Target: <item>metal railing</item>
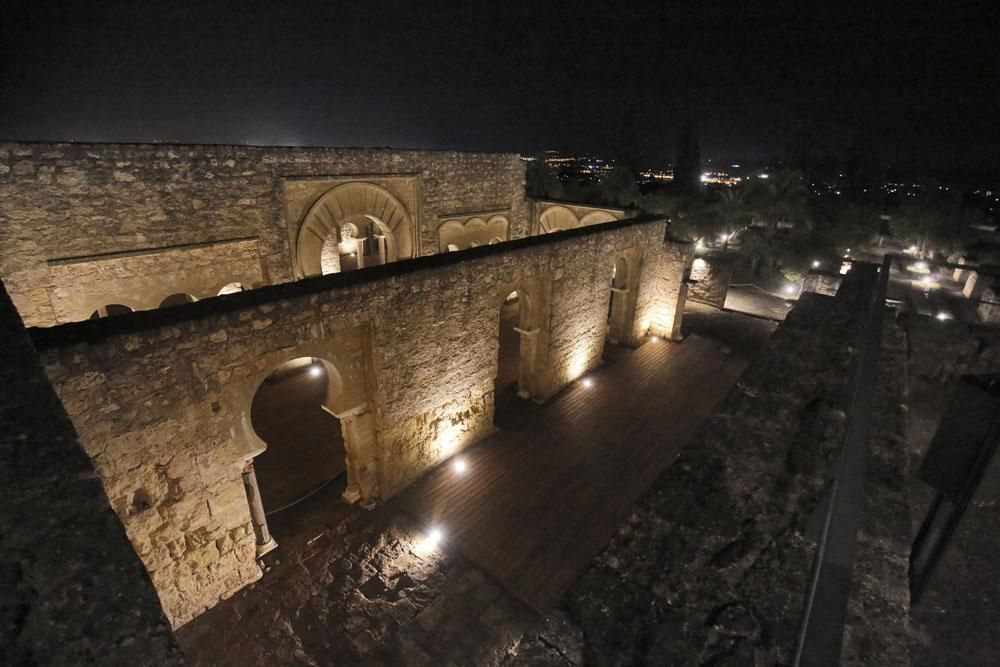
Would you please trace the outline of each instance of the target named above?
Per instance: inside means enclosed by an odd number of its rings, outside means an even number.
[[[844,440],[827,495],[817,547],[798,634],[793,665],[836,665],[840,658],[858,534],[864,511],[865,477],[869,437],[872,426],[874,401],[877,390],[879,358],[886,298],[893,255],[888,255],[883,259],[876,284],[867,303],[866,321],[859,334],[859,362],[850,379],[847,391],[847,418]]]

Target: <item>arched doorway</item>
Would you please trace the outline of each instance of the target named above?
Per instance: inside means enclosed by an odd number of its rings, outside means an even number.
[[[495,395],[517,383],[520,375],[521,335],[517,330],[521,321],[524,296],[515,289],[506,296],[500,306],[498,360],[498,371],[495,381]]]
[[[612,270],[612,278],[607,317],[609,326],[609,334],[610,342],[617,343],[615,315],[616,315],[616,309],[621,312],[624,308],[625,295],[627,294],[628,282],[628,268],[626,260],[622,257],[617,257]]]
[[[108,305],[100,307],[90,315],[89,319],[96,319],[134,312],[133,308],[122,304],[108,304]]]
[[[343,474],[346,469],[346,454],[340,420],[328,408],[343,392],[343,382],[334,365],[313,357],[300,357],[279,365],[258,387],[251,406],[251,421],[254,430],[268,447],[254,458],[254,469],[265,514],[269,516],[291,508]]]
[[[637,261],[630,261],[629,256],[621,255],[616,258],[613,266],[607,315],[608,323],[608,342],[612,344],[634,344],[635,334],[633,330],[636,296],[635,292],[637,265]]]
[[[184,293],[175,293],[162,300],[159,306],[161,308],[171,307],[194,302],[198,300],[192,295]]]

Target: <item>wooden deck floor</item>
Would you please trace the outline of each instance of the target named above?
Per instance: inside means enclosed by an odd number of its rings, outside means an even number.
[[[683,343],[651,342],[637,350],[609,349],[605,366],[590,375],[594,384],[589,389],[578,383],[543,407],[520,401],[506,394],[498,399],[498,432],[464,453],[469,469],[460,476],[447,462],[413,485],[396,502],[424,524],[440,526],[447,541],[539,612],[552,608],[590,560],[609,541],[631,507],[665,467],[669,465],[703,419],[711,414],[747,364],[747,358],[725,353],[711,340],[691,335]]]

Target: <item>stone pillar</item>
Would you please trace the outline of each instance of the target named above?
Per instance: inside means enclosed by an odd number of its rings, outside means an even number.
[[[376,477],[374,452],[375,448],[374,418],[371,412],[339,416],[344,439],[348,485],[341,497],[349,503],[372,500],[378,496],[378,483]]]
[[[257,541],[257,556],[259,557],[275,549],[278,545],[269,532],[252,460],[247,461],[242,473],[242,477],[250,508],[251,518]]]
[[[358,270],[364,268],[364,242],[367,237],[357,237],[355,240],[355,255]]]
[[[386,264],[387,260],[386,239],[384,235],[375,236],[377,242],[380,261],[381,264]]]

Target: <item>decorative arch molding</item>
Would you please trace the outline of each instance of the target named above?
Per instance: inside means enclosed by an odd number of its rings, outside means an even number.
[[[551,206],[543,211],[539,217],[539,224],[541,233],[552,233],[558,231],[575,228],[579,225],[580,221],[574,213],[569,208],[562,206]]]
[[[294,263],[296,272],[302,276],[323,275],[323,246],[331,237],[336,244],[341,242],[341,226],[348,224],[356,225],[368,221],[374,224],[386,238],[387,262],[414,257],[414,226],[411,216],[401,201],[386,189],[374,183],[363,181],[351,181],[333,187],[318,198],[305,214],[296,238]]]
[[[471,247],[491,244],[508,240],[510,224],[508,215],[504,213],[498,213],[492,214],[487,213],[472,215],[468,217],[455,217],[444,220],[437,228],[439,252],[447,252],[453,248],[461,250]]]
[[[533,205],[533,234],[544,234],[548,233],[620,220],[630,216],[630,211],[623,209],[591,206],[566,202],[534,200]]]

